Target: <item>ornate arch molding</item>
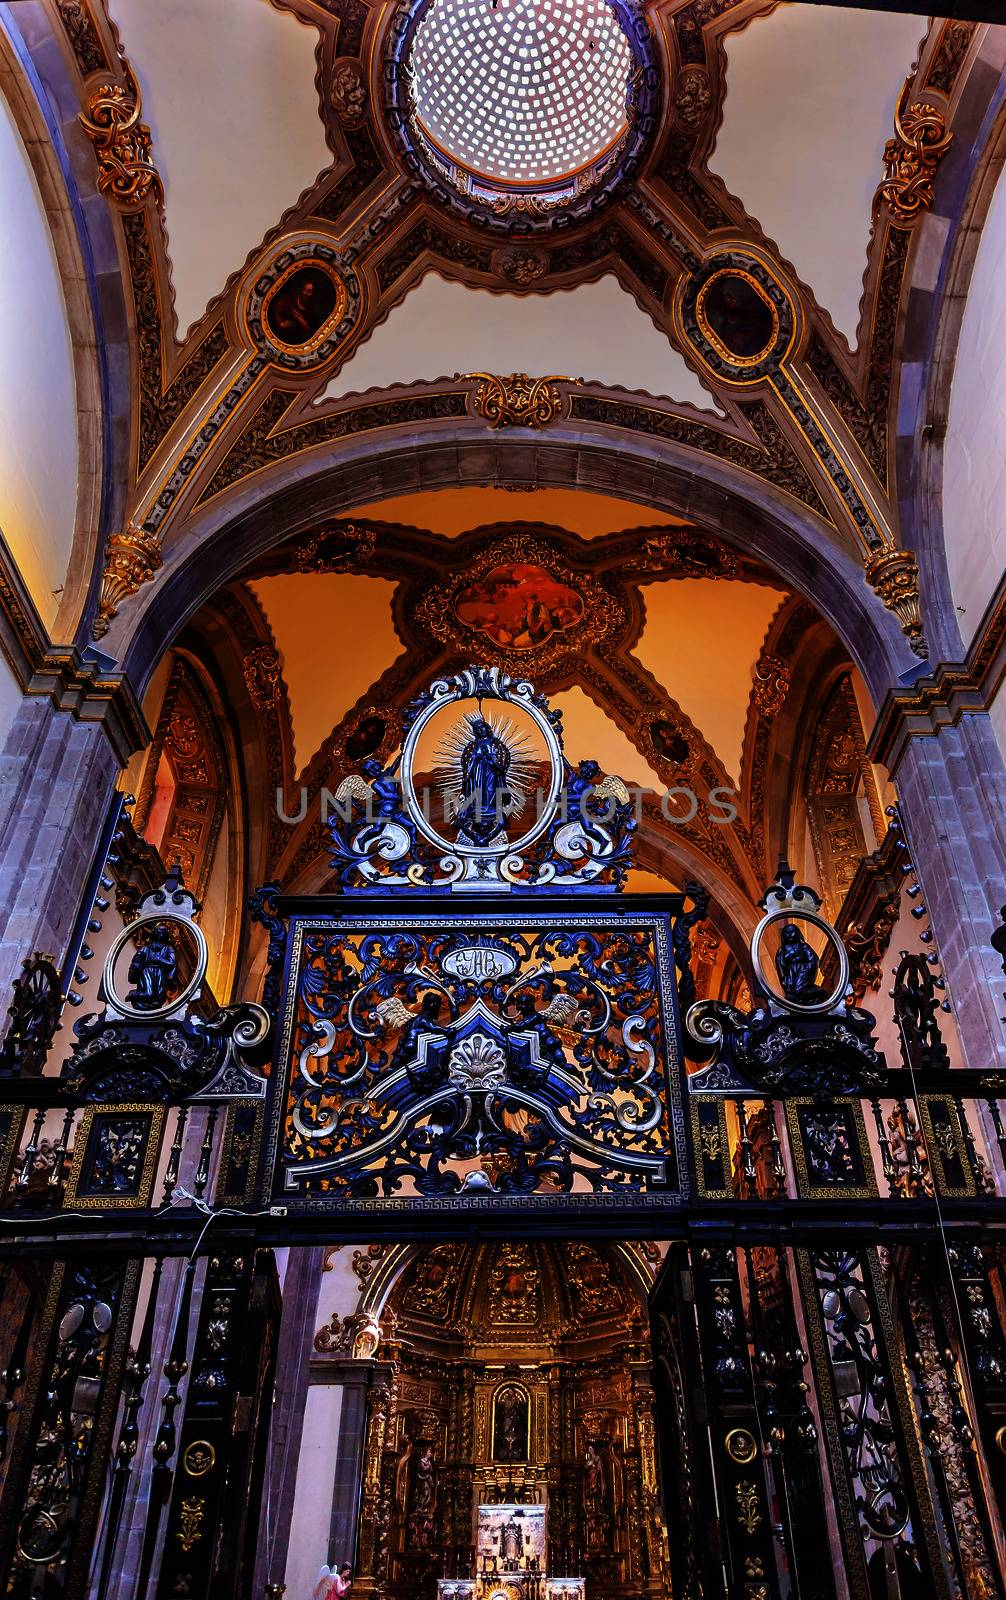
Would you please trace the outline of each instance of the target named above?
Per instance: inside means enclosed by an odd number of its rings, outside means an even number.
[[[1006,31],[988,28],[970,68],[953,113],[954,145],[934,180],[934,207],[918,227],[907,275],[899,343],[902,353],[894,393],[896,485],[903,527],[910,528],[919,562],[933,662],[958,662],[965,654],[950,587],[943,523],[943,461],[952,383],[965,307],[983,226],[1006,158]]]
[[[78,483],[75,528],[63,593],[52,632],[55,640],[87,643],[90,629],[84,624],[98,591],[102,553],[107,533],[122,523],[129,469],[127,441],[131,407],[128,314],[113,222],[104,203],[93,204],[93,158],[78,128],[79,92],[65,53],[65,39],[41,3],[23,7],[31,26],[22,31],[14,8],[5,7],[0,29],[0,86],[23,139],[43,200],[60,277],[72,348],[78,419]]]
[[[418,428],[402,425],[377,439],[365,437],[326,451],[309,464],[279,468],[251,483],[226,507],[210,508],[193,520],[154,583],[148,584],[115,622],[106,647],[117,651],[130,678],[142,686],[182,625],[220,588],[271,547],[357,506],[413,491],[481,485],[574,488],[622,497],[653,510],[680,516],[754,557],[813,602],[843,640],[878,702],[914,659],[892,615],[876,605],[860,565],[817,521],[784,495],[728,464],[703,461],[701,477],[692,451],[621,431],[600,441],[565,428],[551,431],[547,445],[503,434],[488,441],[482,428],[462,422],[447,435],[436,422]]]

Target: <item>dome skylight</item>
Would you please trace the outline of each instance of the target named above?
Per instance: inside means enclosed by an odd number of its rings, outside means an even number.
[[[635,65],[632,49],[614,10],[605,0],[495,0],[433,0],[415,29],[409,62],[416,120],[430,141],[453,163],[495,184],[533,188],[565,180],[596,162],[626,134],[628,85]]]

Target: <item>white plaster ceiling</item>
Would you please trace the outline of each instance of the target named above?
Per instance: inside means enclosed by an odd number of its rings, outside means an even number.
[[[716,411],[715,402],[673,346],[613,276],[545,296],[496,295],[448,281],[430,272],[348,360],[323,393],[325,399],[477,371],[577,377]]]
[[[951,588],[964,641],[969,645],[1006,568],[1006,270],[1006,177],[1000,177],[983,227],[967,297],[953,376],[943,465],[944,529]]]
[[[403,651],[392,622],[391,603],[396,585],[392,581],[360,575],[334,574],[286,574],[255,581],[251,586],[266,615],[280,653],[293,725],[295,771],[302,772],[332,729]]]
[[[5,313],[0,316],[0,533],[18,566],[43,621],[51,626],[58,609],[58,591],[66,574],[75,527],[78,466],[76,391],[70,333],[54,248],[40,192],[24,146],[5,99],[0,95],[0,301]]]
[[[154,159],[165,186],[165,213],[179,333],[183,335],[282,215],[332,162],[318,108],[315,80],[318,30],[301,23],[292,13],[278,11],[266,0],[109,0],[109,9],[142,92],[143,116],[152,129]]]
[[[882,176],[884,143],[892,136],[895,106],[925,35],[929,18],[821,5],[785,4],[725,39],[727,70],[723,120],[709,165],[791,263],[852,346],[856,345],[874,195]]]
[[[712,579],[684,579],[650,583],[642,590],[647,620],[632,653],[661,683],[710,744],[735,782],[739,780],[744,731],[752,685],[752,672],[771,620],[786,594],[760,585]]]

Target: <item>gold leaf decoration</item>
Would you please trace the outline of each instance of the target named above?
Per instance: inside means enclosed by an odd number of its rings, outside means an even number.
[[[101,83],[89,97],[87,112],[80,114],[79,120],[94,146],[98,165],[97,189],[124,209],[134,210],[143,204],[152,193],[156,200],[163,199],[163,186],[151,158],[151,136],[149,127],[141,121],[141,100],[139,88],[130,70],[125,67],[125,84]]]
[[[911,83],[906,80],[895,113],[895,137],[886,144],[884,156],[885,173],[875,198],[875,211],[885,201],[889,207],[892,226],[899,228],[911,228],[934,205],[933,180],[939,163],[951,145],[953,138],[942,109],[930,101],[911,101]]]

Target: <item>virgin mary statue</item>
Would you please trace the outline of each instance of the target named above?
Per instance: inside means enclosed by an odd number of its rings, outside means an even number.
[[[505,784],[511,761],[511,753],[506,744],[483,718],[471,722],[472,737],[461,752],[461,792],[459,834],[478,847],[488,845],[501,830],[512,796]]]

